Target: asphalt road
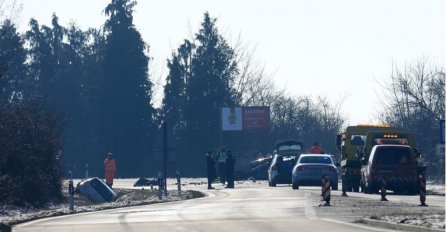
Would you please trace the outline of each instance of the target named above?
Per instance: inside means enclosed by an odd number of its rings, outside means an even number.
[[[142,206],[100,211],[99,212],[78,214],[37,220],[15,226],[12,230],[17,232],[26,231],[44,231],[48,232],[57,231],[73,231],[77,232],[98,231],[105,231],[109,232],[120,231],[227,231],[233,232],[238,231],[328,231],[332,232],[339,231],[345,232],[354,231],[390,231],[382,229],[368,227],[352,222],[362,216],[342,206],[340,201],[336,202],[330,207],[320,206],[320,190],[316,188],[303,188],[296,191],[287,186],[273,188],[262,185],[252,185],[250,186],[241,186],[235,189],[227,189],[217,186],[217,190],[207,191],[208,197],[194,199],[185,201],[164,203]],[[352,193],[350,198],[342,199],[370,199],[375,202],[373,198],[379,198],[379,195],[368,195],[356,193]],[[416,202],[416,196],[396,196],[388,195],[389,201],[406,201],[410,199]],[[339,190],[332,193],[334,199],[341,199]],[[444,211],[444,196],[442,202],[438,199],[438,204],[443,204]],[[375,204],[382,204],[377,200]]]

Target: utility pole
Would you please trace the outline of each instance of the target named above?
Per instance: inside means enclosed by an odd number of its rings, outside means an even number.
[[[164,172],[164,177],[163,179],[164,183],[163,187],[164,187],[165,196],[167,197],[168,193],[167,192],[167,148],[167,124],[165,120],[163,123],[163,154]]]

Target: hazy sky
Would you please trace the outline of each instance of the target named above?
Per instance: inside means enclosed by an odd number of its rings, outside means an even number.
[[[444,66],[446,47],[446,8],[444,0],[280,0],[227,0],[221,1],[205,0],[139,0],[135,10],[134,23],[146,42],[150,45],[150,56],[154,58],[152,69],[154,77],[166,77],[165,64],[172,51],[199,29],[204,12],[208,11],[212,17],[216,17],[219,30],[231,44],[240,36],[247,43],[256,47],[255,58],[264,64],[268,73],[274,74],[273,79],[278,88],[285,88],[289,94],[318,96],[325,95],[334,103],[345,97],[342,109],[343,115],[347,117],[349,124],[376,122],[377,113],[380,109],[379,97],[382,93],[382,86],[376,82],[384,83],[389,80],[392,64],[401,66],[423,58],[429,59],[432,63]],[[18,20],[21,32],[27,30],[29,18],[34,17],[42,24],[50,25],[51,16],[53,12],[57,14],[62,25],[74,20],[83,30],[89,27],[99,28],[105,21],[103,10],[111,0],[23,0],[23,10]]]

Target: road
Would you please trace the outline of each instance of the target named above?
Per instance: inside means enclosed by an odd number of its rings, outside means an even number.
[[[273,188],[262,185],[239,186],[235,189],[225,189],[221,186],[217,186],[217,190],[206,191],[209,196],[190,200],[108,210],[91,213],[78,214],[37,220],[15,226],[12,230],[17,232],[26,231],[47,231],[74,231],[78,232],[99,231],[113,232],[118,231],[245,231],[336,231],[346,232],[351,231],[389,231],[387,230],[368,227],[351,222],[363,217],[349,206],[344,206],[345,202],[354,202],[351,204],[370,204],[373,209],[386,211],[390,208],[397,208],[400,201],[405,202],[412,201],[416,204],[417,196],[388,196],[389,202],[379,202],[379,195],[368,195],[357,193],[350,193],[350,198],[340,197],[340,191],[333,191],[332,206],[326,207],[320,206],[320,189],[309,187],[294,191],[288,186],[281,186]],[[431,204],[442,206],[444,212],[444,196],[432,199]],[[409,207],[409,210],[417,209]]]

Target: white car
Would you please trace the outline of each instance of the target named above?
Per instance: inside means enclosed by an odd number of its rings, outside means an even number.
[[[302,154],[299,158],[297,162],[292,171],[292,189],[299,189],[299,186],[321,186],[322,182],[322,177],[328,176],[330,180],[330,184],[333,190],[338,190],[338,171],[336,166],[333,162],[331,155],[327,154]]]

